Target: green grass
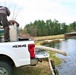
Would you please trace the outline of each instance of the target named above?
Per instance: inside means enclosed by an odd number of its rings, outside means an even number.
[[[56,57],[55,53],[51,52],[49,52],[50,56],[51,59],[54,60],[56,66],[58,66],[63,62],[57,57]]]

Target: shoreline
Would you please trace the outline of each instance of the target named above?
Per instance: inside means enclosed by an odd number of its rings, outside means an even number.
[[[35,37],[34,38],[35,42],[36,41],[48,40],[59,39],[64,39],[64,34],[60,34],[62,35],[59,35],[47,36]]]
[[[44,43],[49,43],[49,44],[54,42],[63,41],[64,39],[64,34],[60,35],[50,36],[39,37],[35,37],[34,40],[35,38],[35,44],[38,45],[42,45]],[[57,54],[53,52],[49,52],[50,56],[50,58],[54,60],[55,61],[55,65],[58,66],[63,62],[54,54]]]

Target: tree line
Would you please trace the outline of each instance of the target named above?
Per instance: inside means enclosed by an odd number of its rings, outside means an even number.
[[[75,20],[72,24],[71,22],[68,26],[66,23],[59,23],[59,21],[55,19],[53,21],[50,19],[48,20],[46,20],[46,22],[42,20],[35,20],[32,24],[32,22],[29,24],[25,25],[24,29],[22,31],[27,34],[30,34],[32,36],[43,36],[56,35],[62,34],[70,32],[75,32],[76,30],[76,22]]]

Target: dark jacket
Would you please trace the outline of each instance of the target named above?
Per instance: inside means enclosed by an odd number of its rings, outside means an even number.
[[[2,13],[6,15],[7,16],[11,15],[10,14],[10,10],[6,7],[0,6],[0,13]]]

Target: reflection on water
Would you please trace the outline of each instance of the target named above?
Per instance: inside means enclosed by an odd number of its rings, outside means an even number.
[[[46,45],[49,46],[62,50],[67,52],[68,54],[68,56],[64,56],[59,54],[57,54],[57,58],[58,57],[64,60],[62,64],[61,63],[60,67],[57,67],[58,71],[59,71],[59,75],[76,75],[76,39],[69,39],[65,40],[61,42],[60,42],[49,44]]]

